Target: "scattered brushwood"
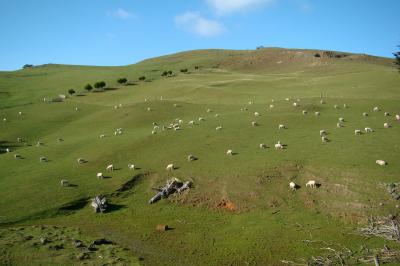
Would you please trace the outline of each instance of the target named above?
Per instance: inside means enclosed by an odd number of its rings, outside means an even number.
[[[105,212],[108,206],[107,205],[107,201],[105,196],[99,195],[92,199],[91,205],[96,213],[101,212],[101,213]]]
[[[367,264],[374,264],[377,266],[381,265],[379,264],[384,264],[394,262],[399,262],[400,260],[400,251],[398,250],[392,250],[390,249],[385,245],[383,249],[379,250],[374,250],[362,258],[359,259],[360,262]]]
[[[385,188],[388,194],[395,200],[400,200],[400,183],[381,183],[380,185]]]
[[[399,221],[396,217],[392,216],[386,217],[375,217],[375,218],[371,216],[368,220],[368,226],[360,229],[361,234],[368,236],[376,236],[384,238],[390,240],[394,240],[400,242],[400,236]]]
[[[152,197],[149,201],[149,205],[158,201],[162,198],[168,198],[170,195],[176,193],[174,192],[181,193],[190,188],[192,185],[191,181],[189,181],[183,182],[176,178],[167,181],[166,185],[162,187],[158,188],[152,188],[158,191],[158,193]]]

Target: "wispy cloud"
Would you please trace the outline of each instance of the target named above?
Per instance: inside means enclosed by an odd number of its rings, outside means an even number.
[[[130,19],[135,18],[135,15],[132,13],[128,11],[121,8],[116,9],[118,10],[112,11],[107,12],[107,15],[113,17],[124,20],[126,20]]]
[[[225,15],[237,12],[247,11],[275,3],[277,1],[275,0],[207,0],[208,5],[219,15]]]
[[[217,21],[204,18],[197,13],[193,12],[187,12],[183,14],[176,16],[174,20],[177,27],[185,30],[191,33],[204,37],[214,37],[219,35],[225,32],[225,27],[221,23]]]

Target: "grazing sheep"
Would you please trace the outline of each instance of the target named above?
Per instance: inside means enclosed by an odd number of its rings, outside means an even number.
[[[251,101],[249,101],[248,104],[251,105],[254,103]]]
[[[295,191],[297,189],[297,185],[293,182],[290,182],[289,184],[289,188],[293,191]]]
[[[158,125],[158,123],[156,122],[152,122],[153,127],[154,126]]]
[[[274,106],[275,105],[271,104],[269,106],[270,109],[274,108]]]
[[[315,116],[319,116],[320,114],[320,112],[316,111],[315,114]]]
[[[327,135],[327,134],[326,130],[323,130],[323,129],[319,131],[320,136],[322,136]]]
[[[282,124],[281,123],[278,127],[279,131],[281,129],[286,129],[286,126]]]
[[[106,169],[108,171],[114,172],[112,171],[114,171],[114,167],[113,164],[111,164],[107,166]]]
[[[112,108],[117,109],[118,109],[118,106],[116,105]]]
[[[357,128],[354,132],[355,135],[361,135],[362,133],[362,131],[358,129]]]
[[[343,123],[345,121],[344,118],[340,117],[338,120],[340,120],[338,121]]]
[[[192,120],[188,122],[188,125],[194,125],[196,123]]]
[[[154,129],[153,131],[151,131],[152,136],[153,135],[157,133]]]
[[[179,119],[178,122],[178,124],[181,124],[179,125],[183,124],[183,120],[181,119]]]
[[[173,105],[174,107],[178,107],[178,104],[174,103]]]
[[[102,134],[98,137],[103,138],[105,137],[105,134]]]
[[[176,126],[172,128],[176,131],[180,130],[180,127],[178,126]]]
[[[253,127],[258,126],[258,123],[254,121],[252,122],[251,123]]]
[[[271,102],[274,102],[274,99],[271,99]]]
[[[193,155],[192,156],[191,154],[187,156],[187,161],[190,161],[188,162],[193,161],[198,159]]]
[[[209,113],[213,111],[211,109],[207,109],[207,113]]]
[[[390,128],[390,124],[386,122],[385,124],[384,122],[384,128]]]
[[[154,126],[153,129],[155,130],[159,130],[159,126]]]
[[[300,99],[298,98],[295,100],[298,102],[300,102]]]
[[[96,175],[98,179],[103,179],[104,175],[103,177],[103,173],[99,172],[100,173],[96,173],[98,174]]]
[[[384,112],[384,116],[390,116],[389,112]]]
[[[44,142],[38,141],[36,145],[36,146],[40,146],[44,144],[42,143]]]
[[[5,150],[8,154],[9,153],[11,152],[10,148],[6,148]]]
[[[368,115],[368,113],[364,112],[362,115],[365,117],[369,116]]]
[[[70,185],[69,184],[68,180],[64,179],[63,178],[60,182],[60,183],[62,187],[66,187]]]
[[[166,168],[167,171],[171,171],[175,169],[174,164],[168,164]]]
[[[368,127],[364,127],[366,128],[364,129],[366,133],[368,133],[373,132],[372,128]]]
[[[14,154],[14,158],[17,159],[21,159],[22,158],[21,155],[17,154]]]
[[[259,148],[264,149],[268,148],[267,147],[267,145],[263,143],[261,143],[260,145],[259,143]]]
[[[222,126],[217,126],[216,129],[218,131],[222,129]]]
[[[77,161],[79,164],[85,163],[86,161],[86,160],[82,158],[78,158]]]
[[[131,170],[135,170],[135,165],[133,164],[128,164],[128,169]]]
[[[302,112],[303,115],[306,115],[307,113],[306,109],[305,111],[304,109]]]
[[[162,101],[163,100],[163,96],[160,96],[160,100]]]
[[[322,142],[324,143],[328,142],[328,138],[326,136],[322,136],[321,139]]]
[[[280,143],[275,144],[274,146],[276,150],[281,149],[283,149],[283,145]]]
[[[347,104],[343,104],[344,109],[345,108],[348,108]]]
[[[290,101],[290,98],[285,98],[286,101]]]
[[[18,137],[17,138],[17,142],[22,142],[22,138]]]
[[[201,117],[200,118],[199,116],[198,121],[205,121],[205,119]]]
[[[257,111],[256,113],[255,111],[254,116],[260,116],[260,115]]]
[[[400,115],[396,114],[395,118],[396,120],[400,120]]]
[[[340,128],[344,126],[340,123],[338,123],[336,124],[337,128]]]
[[[147,98],[146,99],[145,97],[144,102],[147,102]]]
[[[378,107],[374,107],[373,110],[375,112],[379,111],[380,109]]]
[[[7,118],[3,118],[3,122],[7,122]]]
[[[300,105],[296,102],[294,102],[293,105],[294,107],[298,107]]]
[[[47,162],[47,158],[43,156],[39,158],[39,161],[42,162]]]
[[[229,150],[227,150],[226,154],[230,156],[234,155],[233,154],[233,152],[230,148]]]
[[[320,104],[325,104],[326,102],[324,100],[320,100]]]
[[[306,183],[306,187],[316,188],[317,186],[317,184],[315,180],[310,180]]]
[[[20,111],[18,113],[18,115],[22,116],[20,115],[24,114]]]
[[[334,107],[336,109],[340,108],[338,106],[338,105],[335,104]]]
[[[149,107],[148,106],[147,111],[151,111],[153,110]]]
[[[79,111],[79,108],[77,107],[75,107],[75,111]]]
[[[219,116],[218,112],[216,115],[215,113],[215,117],[219,117]]]
[[[387,164],[386,161],[382,160],[376,160],[376,164],[381,165],[379,166],[383,166]]]

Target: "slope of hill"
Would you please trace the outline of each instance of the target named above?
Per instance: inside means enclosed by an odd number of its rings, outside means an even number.
[[[271,48],[252,51],[211,50],[190,51],[146,60],[133,65],[118,67],[102,67],[45,65],[13,72],[0,72],[0,116],[1,120],[0,142],[0,228],[6,229],[22,225],[43,224],[79,228],[89,237],[105,237],[129,249],[133,256],[142,258],[139,262],[146,265],[178,265],[279,264],[284,260],[309,262],[313,256],[328,256],[330,252],[320,248],[332,247],[355,250],[363,243],[373,252],[387,244],[395,250],[399,250],[399,244],[376,238],[365,238],[356,231],[370,215],[379,216],[398,213],[397,202],[383,189],[383,183],[397,182],[399,172],[400,126],[394,115],[400,113],[398,86],[400,78],[390,59],[336,52]],[[173,177],[193,181],[194,187],[181,195],[175,195],[151,205],[147,203],[154,193],[153,187],[158,187]],[[106,194],[111,204],[111,211],[94,215],[87,201],[97,194]],[[103,92],[83,92],[83,85],[101,80],[108,84]],[[70,96],[63,102],[44,102],[43,98],[52,99],[72,88],[81,96]],[[184,120],[180,130],[162,130],[162,125],[167,127],[177,119]],[[165,232],[155,232],[156,224],[167,224],[175,229]],[[371,127],[375,132],[355,136],[353,130]],[[5,254],[18,259],[20,250],[4,248]],[[307,180],[316,180],[322,185],[317,189],[306,188]],[[320,129],[327,129],[329,142],[321,143]],[[112,162],[118,170],[106,174],[105,167]],[[129,85],[118,85],[116,79],[126,76]],[[290,191],[288,184],[293,181],[301,187],[296,191]],[[286,145],[284,150],[275,150],[274,146],[279,140]],[[179,167],[172,172],[164,170],[169,162]],[[60,179],[67,179],[72,185],[67,187],[60,186]],[[374,162],[378,159],[386,160],[388,165],[380,167]],[[336,126],[339,117],[345,117],[342,129]],[[95,177],[99,171],[110,178],[100,180]],[[160,75],[169,69],[174,73],[169,78]],[[186,159],[190,153],[199,159],[191,162]],[[128,170],[129,163],[137,164],[138,170]],[[77,158],[86,158],[87,164],[77,164]],[[225,155],[229,148],[238,154],[232,156]],[[122,128],[122,135],[114,135],[116,128]],[[41,156],[48,157],[48,162],[39,162]],[[353,257],[362,258],[362,252],[355,252]],[[38,255],[37,263],[47,261]],[[139,76],[145,76],[147,81],[138,81]],[[285,124],[287,129],[278,129],[279,124]],[[24,159],[15,159],[14,154],[20,154]],[[385,122],[390,123],[390,128],[382,127]],[[259,149],[261,142],[269,148]],[[159,129],[153,127],[153,121],[159,125]],[[381,111],[372,112],[376,105]],[[35,146],[39,140],[45,145]],[[350,264],[354,258],[346,258]],[[188,124],[192,119],[196,125]]]

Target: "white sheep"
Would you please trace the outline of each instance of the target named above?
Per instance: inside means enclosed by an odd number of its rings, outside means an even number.
[[[289,188],[294,191],[297,189],[297,185],[293,182],[290,182],[289,184]]]
[[[274,106],[275,105],[271,104],[269,106],[270,109],[274,108]]]
[[[201,117],[200,118],[199,116],[198,121],[205,121],[205,119]]]
[[[22,158],[21,155],[17,154],[14,154],[14,158],[17,159],[21,159]]]
[[[315,114],[315,116],[319,116],[320,114],[320,112],[316,111]]]
[[[361,135],[362,131],[358,129],[357,128],[354,132],[355,135]]]
[[[20,111],[18,113],[18,115],[22,116],[20,115],[24,114]]]
[[[384,128],[390,128],[390,124],[386,122],[384,124]]]
[[[257,111],[256,113],[255,111],[254,116],[260,116],[260,115]]]
[[[181,119],[179,119],[178,122],[178,124],[181,124],[179,125],[183,124],[184,121]]]
[[[386,161],[382,160],[376,160],[376,164],[381,165],[379,166],[383,166],[387,164]]]
[[[18,137],[17,138],[17,142],[22,142],[22,138]]]
[[[373,132],[372,128],[368,127],[365,127],[364,131],[367,133]]]
[[[64,179],[63,178],[60,182],[61,186],[65,187],[68,186],[69,186],[69,184],[68,180]]]
[[[5,150],[8,154],[9,153],[11,152],[10,148],[6,148]]]
[[[253,127],[258,126],[258,123],[254,121],[252,122],[251,123]]]
[[[44,144],[42,143],[44,142],[38,141],[36,145],[36,146],[40,146]]]
[[[222,126],[217,126],[216,129],[218,131],[222,129]]]
[[[7,118],[3,118],[3,122],[7,122]]]
[[[218,112],[216,115],[215,113],[215,117],[219,117],[219,116]]]
[[[108,171],[109,171],[113,172],[114,170],[114,166],[115,165],[111,164],[107,166],[106,169]]]
[[[346,108],[348,107],[347,104],[343,104],[343,107]]]
[[[98,137],[103,138],[105,137],[105,134],[102,134]]]
[[[341,117],[338,119],[340,123],[341,121],[343,123],[345,121],[343,117]]]
[[[327,135],[327,134],[326,130],[323,129],[319,131],[320,136],[322,136]]]
[[[375,112],[379,111],[380,109],[378,107],[374,107],[373,110]]]
[[[226,154],[232,156],[233,154],[233,150],[229,149],[230,150],[227,150]]]
[[[294,107],[298,107],[300,105],[296,102],[294,102],[293,105]]]
[[[344,126],[340,123],[338,123],[336,124],[337,128],[340,128]]]
[[[305,111],[304,109],[302,112],[303,115],[306,115],[307,113],[306,109]]]
[[[149,107],[147,107],[147,111],[151,111],[153,110]]]
[[[193,154],[192,156],[191,154],[187,156],[187,161],[190,161],[188,162],[193,161],[197,159]]]
[[[192,120],[188,122],[188,125],[194,125],[196,123]]]
[[[209,113],[213,111],[211,109],[207,109],[207,113]]]
[[[39,158],[39,161],[42,162],[46,162],[47,160],[47,158],[43,156]]]
[[[338,105],[335,104],[334,107],[336,109],[340,108],[338,106]]]
[[[325,104],[326,102],[325,101],[321,99],[320,102],[320,104]]]
[[[159,126],[155,126],[154,125],[153,130],[159,130]]]
[[[364,112],[362,115],[365,117],[369,116],[368,115],[368,113]]]
[[[168,164],[166,168],[167,171],[171,171],[175,169],[174,164]]]
[[[316,188],[317,186],[317,184],[315,180],[310,180],[306,183],[306,187]]]
[[[390,116],[389,112],[384,112],[384,116]]]
[[[174,103],[173,105],[174,107],[178,107],[178,104]]]
[[[135,165],[133,164],[128,164],[128,169],[131,170],[135,170]]]
[[[283,145],[280,143],[275,144],[274,146],[276,150],[281,149],[283,149]]]
[[[286,126],[282,124],[279,124],[278,128],[279,130],[282,129],[286,129]]]
[[[154,129],[152,132],[151,130],[151,134],[153,134],[153,135],[157,133]]]
[[[328,138],[326,136],[322,136],[321,139],[322,142],[324,143],[328,142]]]
[[[75,111],[79,111],[79,107],[75,107]]]
[[[259,148],[264,149],[268,148],[267,147],[267,145],[263,143],[261,143],[260,145],[259,143]]]
[[[396,120],[400,120],[400,115],[396,114],[395,118]]]
[[[290,101],[290,98],[285,98],[286,101]]]
[[[254,103],[251,101],[249,101],[248,104],[251,105]]]
[[[77,161],[79,164],[85,163],[86,161],[86,160],[82,158],[78,158]]]
[[[98,179],[103,179],[104,175],[103,177],[103,173],[99,172],[100,173],[96,173],[98,174],[96,175]]]

